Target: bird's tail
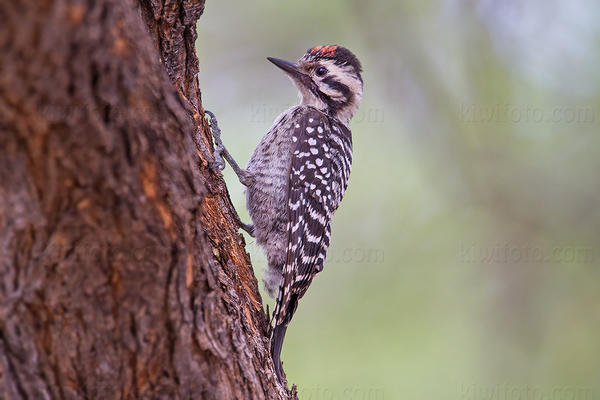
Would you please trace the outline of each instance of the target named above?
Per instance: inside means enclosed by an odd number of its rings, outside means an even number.
[[[287,329],[287,325],[288,324],[284,323],[280,325],[275,325],[272,332],[271,339],[271,354],[277,376],[280,382],[283,382],[283,371],[280,357],[283,343],[285,335]]]
[[[283,370],[280,357],[283,343],[287,328],[297,307],[298,301],[298,296],[295,294],[286,293],[285,286],[280,283],[279,291],[272,319],[274,327],[271,333],[271,344],[270,346],[271,354],[276,374],[280,383],[283,383]]]

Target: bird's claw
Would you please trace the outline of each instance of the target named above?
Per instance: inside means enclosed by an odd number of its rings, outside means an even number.
[[[212,169],[224,170],[226,166],[223,158],[220,153],[224,150],[218,146],[215,150],[214,156],[215,162],[208,165]]]
[[[255,226],[252,224],[247,224],[240,221],[240,227],[245,231],[252,237],[255,237],[254,233],[255,231]]]
[[[221,171],[223,171],[225,168],[225,164],[221,162],[217,162],[209,164],[209,168],[212,169],[217,169]]]

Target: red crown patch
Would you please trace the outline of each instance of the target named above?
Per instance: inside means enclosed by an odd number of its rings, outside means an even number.
[[[335,53],[338,47],[338,46],[333,45],[335,46],[319,46],[315,47],[311,50],[311,54],[316,55],[318,54],[322,56],[333,56]]]

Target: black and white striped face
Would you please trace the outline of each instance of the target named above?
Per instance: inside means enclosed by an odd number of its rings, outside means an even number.
[[[292,79],[299,91],[302,105],[309,105],[323,111],[336,118],[346,125],[355,113],[361,101],[363,84],[361,74],[361,66],[356,56],[348,50],[339,46],[319,46],[308,50],[306,54],[294,64],[281,60],[268,58],[274,63],[285,71]]]

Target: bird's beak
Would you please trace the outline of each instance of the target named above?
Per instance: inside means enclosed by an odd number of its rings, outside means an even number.
[[[268,60],[287,73],[291,77],[295,79],[302,80],[302,78],[305,74],[297,68],[295,64],[288,61],[276,58],[271,57],[267,57]]]

